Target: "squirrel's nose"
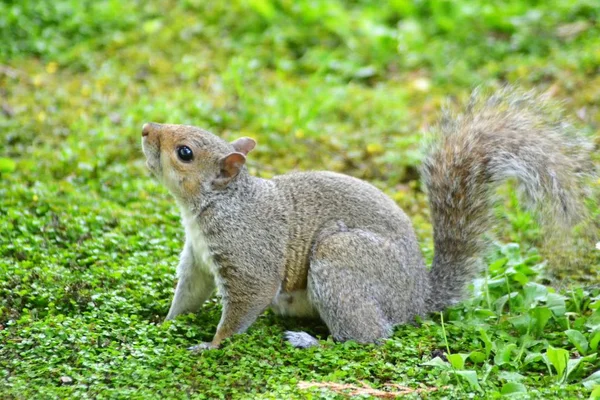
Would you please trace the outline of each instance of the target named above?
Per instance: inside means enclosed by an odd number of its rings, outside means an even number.
[[[145,137],[149,135],[153,128],[154,129],[156,125],[157,124],[151,123],[145,123],[142,128],[142,137]]]

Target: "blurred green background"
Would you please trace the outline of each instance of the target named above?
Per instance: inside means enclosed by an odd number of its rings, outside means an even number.
[[[270,0],[229,1],[1,0],[0,5],[0,394],[4,384],[8,398],[67,396],[149,397],[166,392],[210,398],[280,393],[272,398],[299,396],[293,379],[322,379],[342,367],[335,362],[352,350],[356,366],[337,380],[374,378],[377,383],[410,379],[436,386],[442,378],[403,359],[405,369],[390,371],[389,349],[332,349],[313,365],[315,353],[300,354],[281,346],[281,322],[268,315],[245,345],[192,359],[184,350],[186,344],[209,338],[218,320],[218,306],[213,301],[202,316],[189,316],[167,327],[156,325],[166,313],[173,288],[176,262],[183,238],[177,210],[168,193],[147,174],[140,148],[141,125],[149,121],[198,125],[228,139],[249,135],[259,142],[248,162],[252,173],[266,177],[292,170],[327,169],[369,180],[394,198],[412,217],[427,258],[432,255],[431,228],[418,174],[422,133],[434,124],[444,102],[463,102],[475,85],[497,86],[508,83],[545,92],[563,103],[569,114],[599,145],[600,97],[600,3],[596,0],[480,0],[304,1]],[[519,211],[514,194],[509,190],[498,233],[501,242],[520,242],[523,254],[543,242],[530,216]],[[579,269],[571,274],[580,281],[597,282],[600,255],[587,240],[576,246]],[[419,343],[439,344],[439,325],[435,333],[406,330]],[[500,386],[501,379],[492,374],[490,390]],[[74,384],[60,382],[62,375],[73,377]],[[440,394],[461,393],[460,386]],[[547,384],[534,378],[532,386]],[[262,366],[265,353],[272,359]]]

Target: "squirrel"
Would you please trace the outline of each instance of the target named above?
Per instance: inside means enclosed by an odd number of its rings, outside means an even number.
[[[336,341],[353,340],[360,343],[375,343],[390,336],[395,325],[411,322],[416,317],[439,311],[460,301],[478,272],[486,246],[484,235],[492,226],[493,193],[499,183],[514,177],[529,206],[539,214],[541,223],[570,228],[585,217],[583,202],[584,178],[590,170],[590,144],[557,115],[544,97],[506,87],[486,98],[475,90],[465,111],[456,116],[446,110],[430,142],[421,169],[433,222],[434,254],[431,268],[427,270],[411,221],[393,200],[366,181],[334,172],[293,172],[267,179],[250,176],[244,162],[257,143],[246,136],[230,143],[194,126],[147,123],[142,128],[142,147],[151,173],[167,187],[179,205],[186,236],[177,271],[178,281],[166,321],[183,313],[196,312],[217,287],[222,299],[222,315],[212,341],[192,346],[191,350],[218,348],[223,340],[246,330],[268,306],[280,315],[321,317]],[[318,345],[318,341],[306,332],[286,332],[285,336],[293,346],[301,348]]]

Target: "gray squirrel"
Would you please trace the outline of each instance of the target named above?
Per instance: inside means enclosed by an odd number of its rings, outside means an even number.
[[[166,321],[183,313],[196,312],[217,287],[222,297],[222,316],[212,341],[194,346],[193,350],[218,348],[223,340],[246,330],[268,306],[280,315],[321,317],[336,341],[352,340],[370,344],[391,336],[394,326],[459,302],[472,279],[477,275],[486,246],[484,234],[492,225],[493,190],[506,179],[515,177],[525,197],[544,223],[569,228],[586,215],[582,202],[583,178],[590,169],[589,144],[556,114],[542,97],[505,87],[488,98],[474,93],[465,111],[457,117],[446,112],[428,148],[421,170],[428,196],[434,232],[434,257],[430,271],[426,267],[410,219],[388,196],[367,182],[334,172],[293,172],[265,180],[250,175],[245,166],[246,158],[256,145],[255,140],[245,137],[229,142],[193,126],[146,123],[142,131],[142,145],[149,169],[170,191],[180,207],[186,238],[178,267],[178,283]],[[295,348],[319,344],[316,339],[304,332],[286,332],[286,337]]]

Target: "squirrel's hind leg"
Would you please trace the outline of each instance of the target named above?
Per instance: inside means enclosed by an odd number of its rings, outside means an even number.
[[[344,229],[334,233],[329,233],[320,237],[314,247],[310,262],[307,287],[309,299],[329,329],[335,340],[340,341],[352,340],[362,343],[372,343],[391,335],[394,326],[387,312],[388,307],[385,303],[389,296],[386,292],[390,290],[389,279],[394,277],[395,273],[389,274],[389,269],[396,269],[398,260],[387,252],[388,241],[374,233],[356,229],[350,230]]]

